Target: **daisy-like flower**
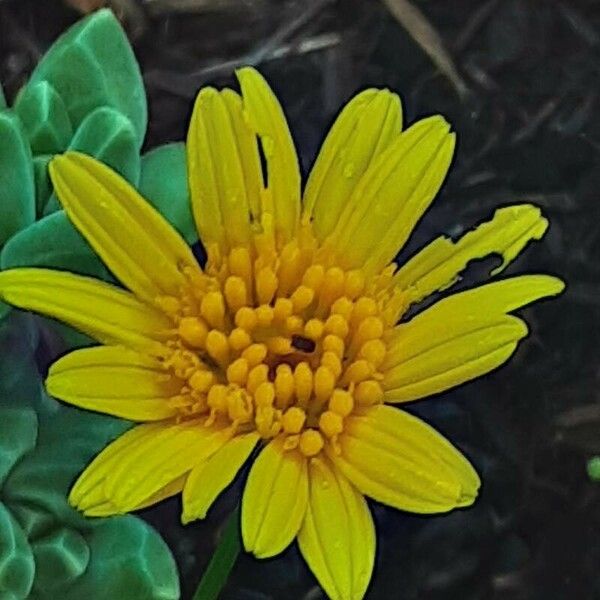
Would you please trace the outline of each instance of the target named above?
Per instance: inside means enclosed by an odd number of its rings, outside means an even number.
[[[362,598],[368,586],[375,556],[375,531],[365,496],[405,511],[436,514],[473,503],[481,480],[464,456],[434,429],[396,406],[435,394],[486,373],[506,361],[527,333],[525,322],[509,313],[531,302],[561,292],[564,284],[554,277],[538,275],[512,277],[445,297],[409,320],[400,321],[410,306],[454,283],[470,260],[497,252],[506,266],[530,240],[542,238],[548,224],[536,207],[527,204],[498,209],[492,219],[455,241],[440,236],[398,269],[392,261],[441,186],[453,156],[455,137],[441,116],[425,118],[403,131],[400,98],[386,90],[369,89],[356,96],[341,112],[323,146],[301,196],[301,176],[292,140],[281,106],[259,73],[249,68],[238,71],[242,96],[231,90],[202,89],[196,101],[187,141],[189,180],[194,218],[208,257],[203,269],[178,233],[120,176],[88,156],[70,152],[53,160],[50,169],[55,190],[68,216],[126,289],[70,273],[39,269],[17,269],[0,273],[0,296],[9,303],[57,318],[96,338],[103,345],[74,351],[52,364],[47,381],[48,392],[70,404],[140,422],[102,451],[76,481],[69,501],[90,517],[138,510],[182,491],[184,523],[202,517],[256,449],[242,498],[241,529],[245,549],[262,558],[277,555],[296,538],[303,556],[329,597],[344,600]]]

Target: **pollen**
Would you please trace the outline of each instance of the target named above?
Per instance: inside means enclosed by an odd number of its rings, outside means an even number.
[[[329,444],[334,452],[340,452],[339,438],[344,432],[346,419],[366,407],[383,402],[380,368],[387,356],[386,333],[391,326],[383,308],[386,289],[357,269],[346,271],[339,265],[332,251],[318,247],[308,225],[304,224],[299,236],[276,251],[277,246],[267,234],[257,235],[248,247],[235,247],[223,256],[212,256],[200,281],[191,281],[188,289],[182,289],[181,297],[162,297],[155,303],[175,320],[174,337],[167,343],[172,352],[163,363],[181,385],[181,392],[171,400],[181,413],[180,419],[205,417],[207,425],[217,424],[230,429],[232,435],[255,431],[266,441],[277,436],[284,436],[284,449],[298,451],[308,457],[318,456]]]

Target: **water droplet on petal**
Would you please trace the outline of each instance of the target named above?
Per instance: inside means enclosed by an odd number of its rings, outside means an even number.
[[[351,178],[354,176],[356,167],[354,163],[348,163],[344,166],[343,171],[343,176],[347,178]]]

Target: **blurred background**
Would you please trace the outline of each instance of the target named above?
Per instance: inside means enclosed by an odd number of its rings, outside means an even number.
[[[440,111],[450,120],[459,137],[456,160],[446,185],[401,256],[407,257],[438,233],[457,236],[504,204],[526,201],[540,205],[552,223],[548,235],[512,264],[508,272],[549,272],[565,278],[569,287],[563,297],[523,311],[532,331],[508,365],[487,377],[409,407],[460,446],[483,474],[482,496],[472,509],[422,519],[373,504],[379,535],[378,559],[368,599],[600,599],[600,458],[600,358],[600,1],[587,0],[221,0],[0,0],[0,77],[8,97],[13,98],[51,42],[84,13],[110,5],[125,26],[142,69],[151,111],[145,147],[183,139],[195,94],[203,84],[234,85],[233,69],[250,63],[268,77],[286,110],[306,174],[331,121],[350,96],[367,86],[389,87],[402,95],[407,122]],[[141,514],[160,531],[176,556],[181,574],[183,598],[190,598],[240,491],[236,486],[218,503],[206,522],[179,526],[179,500],[171,500]],[[258,562],[245,555],[238,560],[222,598],[231,600],[318,599],[324,597],[294,547],[274,560]],[[461,286],[484,280],[495,260],[472,264]]]

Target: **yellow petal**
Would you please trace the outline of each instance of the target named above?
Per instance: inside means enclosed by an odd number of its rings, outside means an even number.
[[[150,421],[161,420],[176,415],[176,410],[169,404],[168,399],[178,394],[182,386],[164,370],[156,359],[121,346],[101,346],[78,350],[66,355],[51,366],[46,383],[47,390],[51,395],[76,406],[136,421]]]
[[[247,67],[236,71],[242,92],[244,114],[248,124],[260,139],[267,166],[267,187],[273,206],[274,225],[278,240],[283,243],[289,241],[294,235],[298,224],[300,208],[300,174],[298,160],[291,135],[281,106],[264,78],[254,69]]]
[[[169,423],[161,422],[134,426],[108,445],[99,453],[78,478],[69,495],[70,504],[83,510],[87,507],[97,505],[106,501],[106,497],[103,491],[103,484],[113,468],[129,451],[135,449],[137,445],[143,443],[148,439],[152,439],[163,430],[169,427]]]
[[[471,465],[457,449],[427,424],[403,411],[387,406],[381,405],[370,409],[362,416],[352,416],[346,419],[344,432],[339,437],[341,451],[339,455],[329,448],[328,453],[337,468],[364,494],[378,501],[402,510],[419,513],[445,512],[454,508],[473,504],[480,484],[479,477]]]
[[[104,490],[108,498],[123,510],[130,511],[175,479],[188,472],[200,462],[204,461],[225,444],[230,437],[230,432],[214,427],[207,427],[200,421],[190,421],[176,425],[172,425],[167,429],[162,431],[153,439],[148,439],[147,443],[139,445],[127,453],[108,476],[104,486]]]
[[[102,500],[111,502],[122,512],[132,511],[180,477],[187,473],[197,464],[216,452],[229,439],[229,433],[224,430],[206,427],[201,420],[176,424],[163,422],[138,426],[123,436],[126,440],[119,439],[98,455],[81,476],[71,494],[70,501],[80,509],[86,511],[98,505]]]
[[[172,226],[120,176],[105,165],[86,155],[74,152],[69,152],[52,160],[49,169],[54,188],[68,216],[113,273],[128,288],[142,299],[153,301],[157,295],[177,295],[181,285],[187,281],[182,271],[186,268],[199,271],[199,267],[189,247]]]
[[[474,230],[467,233],[455,242],[444,236],[439,237],[424,248],[400,268],[395,275],[393,284],[408,294],[409,302],[418,302],[433,292],[447,288],[458,280],[460,274],[470,261],[484,257],[490,254],[500,254],[503,263],[489,274],[496,275],[509,265],[530,241],[541,239],[548,227],[548,222],[541,214],[540,209],[532,205],[523,204],[498,209],[491,220],[481,224]]]
[[[283,438],[276,438],[267,445],[259,455],[250,472],[243,495],[241,516],[242,536],[245,549],[259,558],[267,558],[282,552],[293,540],[299,529],[305,514],[308,495],[307,459],[296,450],[283,451]]]
[[[329,461],[315,457],[309,463],[309,500],[305,518],[298,535],[299,547],[307,563],[328,596],[333,600],[357,600],[362,599],[369,584],[374,564],[376,540],[374,527],[371,515],[365,499]]]
[[[303,211],[306,219],[313,219],[313,227],[318,239],[322,241],[334,228],[356,184],[371,164],[389,145],[400,134],[402,123],[402,112],[400,100],[397,95],[385,90],[368,89],[359,94],[348,103],[334,123],[325,141],[309,176],[304,195]]]
[[[507,360],[514,351],[519,340],[528,334],[524,321],[504,314],[539,299],[559,293],[564,287],[561,281],[552,277],[540,275],[514,277],[489,284],[450,296],[438,302],[409,321],[396,327],[388,346],[388,352],[382,368],[384,375],[383,384],[388,402],[403,402],[425,397],[444,390],[479,376],[497,367]]]
[[[409,332],[406,340],[399,338],[392,350],[395,365],[386,370],[383,382],[386,401],[394,403],[411,401],[435,394],[480,376],[503,364],[514,352],[520,339],[526,336],[528,332],[526,324],[518,318],[510,316],[497,316],[495,320],[480,319],[447,323],[440,327],[437,321],[423,324]],[[410,343],[416,336],[420,342],[410,347]]]
[[[238,245],[248,245],[250,237],[250,216],[256,217],[262,185],[262,177],[256,137],[243,120],[241,98],[230,89],[220,93],[213,88],[204,88],[197,96],[190,124],[187,141],[188,170],[193,212],[200,237],[209,251],[216,245],[220,248],[221,254]]]
[[[441,116],[434,116],[418,122],[405,131],[380,154],[359,181],[332,234],[330,243],[345,267],[350,268],[362,267],[371,273],[377,272],[393,259],[410,235],[414,227],[437,193],[447,173],[454,151],[455,135],[449,132],[449,125]]]
[[[106,344],[123,344],[140,349],[155,349],[160,346],[159,341],[165,339],[166,331],[173,326],[169,319],[161,312],[143,303],[131,294],[114,286],[94,279],[65,272],[34,268],[9,270],[0,273],[0,298],[7,302],[20,308],[37,312],[64,322]]]
[[[233,480],[255,446],[259,438],[258,434],[253,432],[245,435],[237,436],[227,443],[207,460],[193,468],[187,479],[183,494],[183,509],[182,522],[185,524],[196,519],[204,518],[212,504],[219,495]]]
[[[132,509],[133,512],[156,504],[164,500],[180,493],[184,487],[187,476],[187,474],[174,480],[156,493]],[[96,505],[91,506],[84,511],[85,516],[92,517],[104,517],[122,514],[125,512],[108,500],[105,500]]]

